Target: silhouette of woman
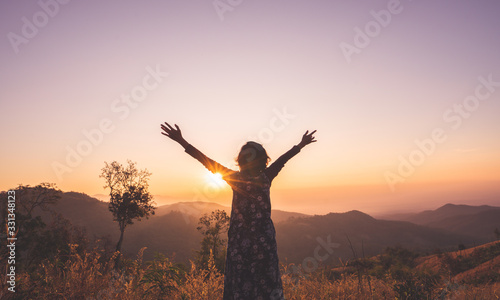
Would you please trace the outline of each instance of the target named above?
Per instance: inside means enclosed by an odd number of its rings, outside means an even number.
[[[182,136],[180,128],[175,124],[175,128],[165,122],[161,127],[164,135],[179,143],[187,153],[199,161],[209,170],[214,173],[220,173],[222,177],[231,187],[233,191],[233,197],[227,248],[224,284],[224,300],[235,299],[267,300],[284,299],[278,259],[274,225],[271,219],[270,188],[272,182],[287,161],[298,153],[305,146],[316,141],[313,135],[316,131],[304,133],[300,143],[293,147],[268,167],[269,158],[263,146],[255,142],[248,142],[242,147],[237,159],[240,171],[234,171],[223,166],[209,158],[186,141]]]

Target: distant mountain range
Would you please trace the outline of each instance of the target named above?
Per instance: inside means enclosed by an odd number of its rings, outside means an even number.
[[[275,210],[271,211],[276,230],[280,260],[290,263],[302,263],[305,259],[328,253],[327,263],[338,263],[339,259],[344,260],[354,257],[369,256],[379,254],[388,246],[398,245],[416,250],[431,252],[438,248],[445,250],[456,249],[459,243],[471,245],[494,241],[494,228],[500,228],[500,208],[489,206],[469,206],[448,204],[436,210],[413,214],[392,216],[393,220],[379,220],[359,211],[310,216],[305,214]],[[229,215],[230,208],[215,203],[203,202],[181,202],[158,207],[154,216],[130,225],[125,232],[123,247],[124,254],[135,256],[142,247],[148,247],[144,254],[145,260],[152,259],[156,251],[170,256],[175,253],[175,260],[185,262],[193,258],[194,250],[199,250],[202,236],[196,229],[199,216],[217,209],[225,210]],[[85,227],[89,237],[97,237],[108,236],[113,244],[119,236],[118,225],[114,222],[107,203],[82,193],[66,192],[53,208],[76,225]],[[334,250],[325,248],[326,244],[334,245]]]
[[[484,205],[478,206],[447,204],[435,210],[429,210],[418,213],[410,214],[402,214],[385,217],[386,219],[406,221],[432,228],[444,229],[454,233],[466,235],[475,242],[480,243],[492,241],[494,238],[494,231],[497,227],[500,231],[500,207]]]

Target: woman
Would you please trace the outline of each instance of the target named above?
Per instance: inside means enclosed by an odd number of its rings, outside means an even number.
[[[161,125],[162,134],[179,143],[187,153],[199,161],[209,170],[214,173],[220,173],[222,177],[231,187],[233,191],[233,195],[227,250],[224,284],[224,299],[284,299],[278,259],[274,225],[271,219],[271,208],[269,191],[272,181],[283,167],[285,163],[307,145],[316,141],[313,135],[316,131],[304,134],[300,143],[284,154],[267,168],[269,158],[266,151],[259,143],[249,142],[242,147],[237,159],[240,171],[233,171],[212,160],[191,145],[184,139],[178,126],[173,127],[167,123]]]

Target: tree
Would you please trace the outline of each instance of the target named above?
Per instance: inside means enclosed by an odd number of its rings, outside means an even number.
[[[105,162],[105,166],[102,170],[100,177],[104,178],[106,182],[105,189],[110,188],[110,202],[108,207],[114,217],[114,221],[118,222],[120,233],[120,237],[116,246],[116,251],[121,251],[124,232],[128,225],[132,225],[134,220],[140,221],[143,217],[147,218],[151,215],[154,215],[155,204],[152,200],[152,196],[148,190],[148,181],[151,173],[146,170],[138,170],[134,162],[128,160],[128,165],[124,166],[116,161],[109,163]]]
[[[43,210],[48,210],[50,205],[54,204],[61,198],[62,191],[58,189],[54,183],[42,183],[38,185],[31,188],[29,185],[19,185],[16,189],[16,193],[19,200],[18,204],[20,209],[23,214],[31,216],[32,213],[35,208],[39,207]]]
[[[74,245],[78,245],[79,249],[83,249],[86,245],[87,241],[83,230],[74,226],[66,219],[62,215],[55,212],[53,207],[61,197],[62,193],[53,183],[42,183],[35,186],[21,185],[14,189],[10,189],[11,193],[4,192],[0,193],[0,209],[2,213],[7,212],[7,208],[8,198],[13,197],[15,206],[9,213],[13,215],[13,221],[16,232],[16,250],[19,256],[19,260],[23,261],[22,267],[27,269],[36,265],[45,259],[50,259],[60,252],[69,252],[70,244]],[[5,260],[7,252],[3,248],[0,255],[0,261]],[[7,218],[0,219],[0,227],[5,228]]]
[[[219,270],[224,270],[225,256],[224,249],[220,250],[225,244],[225,239],[220,236],[228,231],[230,218],[224,210],[215,210],[210,215],[204,214],[199,220],[197,229],[205,236],[201,243],[201,249],[198,253],[198,262],[202,267],[206,267],[210,256],[210,251],[214,258],[216,266]]]
[[[497,228],[495,228],[494,233],[497,240],[500,240],[500,230]]]

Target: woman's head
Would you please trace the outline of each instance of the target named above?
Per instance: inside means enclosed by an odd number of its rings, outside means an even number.
[[[268,163],[270,159],[266,151],[261,144],[254,142],[250,141],[243,145],[237,158],[237,162],[239,166],[241,171],[245,171],[251,173],[257,173],[262,171],[266,168]]]

